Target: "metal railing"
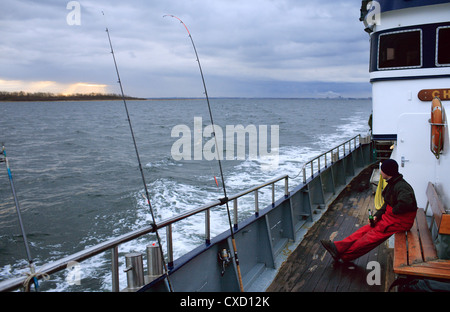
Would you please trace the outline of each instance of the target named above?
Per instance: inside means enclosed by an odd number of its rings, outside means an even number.
[[[109,240],[53,262],[44,265],[38,269],[38,277],[55,273],[65,269],[74,262],[80,262],[105,252],[111,250],[112,254],[111,264],[112,278],[112,291],[120,291],[119,282],[119,252],[118,247],[123,244],[160,229],[166,228],[167,257],[169,269],[173,266],[174,254],[172,236],[172,225],[175,223],[200,213],[205,213],[205,242],[209,245],[211,238],[211,223],[210,219],[211,209],[224,204],[220,199],[195,209],[190,210],[175,217],[163,220],[155,226],[150,225]],[[344,157],[347,153],[352,151],[352,141],[353,143],[353,148],[357,148],[357,138],[359,145],[361,139],[359,135],[351,139],[305,163],[299,174],[303,172],[303,184],[307,179],[306,170],[309,166],[311,175],[312,176],[322,168],[327,167],[328,161],[335,162],[338,158],[339,160],[341,153]],[[238,199],[251,193],[254,193],[254,211],[255,215],[259,215],[259,192],[263,187],[272,186],[272,197],[271,195],[272,206],[274,206],[276,201],[275,190],[275,184],[284,179],[284,197],[289,196],[289,175],[284,175],[259,185],[255,186],[235,195],[228,197],[228,203],[233,202],[233,218],[234,228],[236,229],[238,225]],[[11,291],[21,287],[26,277],[19,277],[0,282],[0,291]]]
[[[167,254],[169,269],[173,264],[172,224],[197,214],[204,212],[206,217],[205,220],[205,239],[206,243],[210,243],[210,209],[225,204],[218,200],[204,206],[188,211],[175,217],[163,220],[155,226],[150,225],[88,248],[84,250],[50,263],[44,265],[38,269],[38,278],[45,275],[49,275],[63,270],[67,268],[75,262],[80,262],[105,252],[111,250],[112,254],[111,264],[112,278],[112,291],[120,291],[119,280],[119,252],[118,247],[123,244],[160,229],[166,228],[167,236]],[[253,192],[255,197],[255,213],[259,214],[258,191],[262,188],[272,185],[272,206],[275,202],[275,183],[281,180],[285,179],[285,190],[284,195],[288,197],[288,174],[280,177],[251,188],[233,196],[229,197],[229,202],[233,202],[234,214],[234,226],[237,227],[238,213],[238,199],[241,197]],[[0,291],[11,291],[22,287],[26,277],[19,277],[0,282]]]
[[[305,185],[307,178],[312,177],[317,173],[319,173],[322,169],[327,168],[329,162],[333,163],[345,156],[352,151],[352,142],[353,144],[353,149],[356,149],[361,143],[361,135],[356,135],[356,136],[333,148],[317,156],[304,164],[302,168],[301,172],[303,176],[303,182]],[[307,169],[309,169],[310,175],[307,177]]]
[[[173,262],[172,224],[202,212],[205,212],[205,242],[209,245],[211,238],[211,231],[210,233],[211,225],[210,218],[211,208],[212,208],[225,204],[218,200],[206,205],[189,211],[176,217],[163,221],[157,225],[158,230],[160,228],[166,227],[167,235],[167,254],[169,267],[172,267]],[[284,195],[289,196],[288,185],[288,175],[284,175],[282,176],[246,190],[233,196],[228,197],[228,202],[233,202],[233,223],[235,229],[238,227],[238,199],[253,192],[255,199],[255,214],[259,214],[259,206],[258,193],[260,189],[270,185],[272,186],[272,207],[275,203],[275,183],[281,180],[285,179]]]

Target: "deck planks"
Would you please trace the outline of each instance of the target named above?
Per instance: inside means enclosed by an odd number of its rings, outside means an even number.
[[[320,240],[324,239],[341,240],[368,222],[368,209],[374,209],[374,197],[370,188],[360,186],[368,184],[372,170],[368,168],[352,181],[330,206],[318,221],[313,225],[297,248],[291,254],[279,270],[278,274],[267,290],[271,292],[336,292],[371,291],[375,292],[386,291],[393,279],[392,264],[392,251],[388,249],[385,242],[367,254],[349,264],[336,263],[321,245]],[[380,267],[380,285],[368,285],[367,280],[367,275],[373,271],[373,267],[366,267],[370,261],[376,261]]]

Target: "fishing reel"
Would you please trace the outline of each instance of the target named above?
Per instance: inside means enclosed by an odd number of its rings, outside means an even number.
[[[225,270],[226,268],[231,262],[233,258],[230,254],[230,251],[224,248],[218,253],[218,257],[219,263],[221,266],[221,275],[222,277],[225,273]]]

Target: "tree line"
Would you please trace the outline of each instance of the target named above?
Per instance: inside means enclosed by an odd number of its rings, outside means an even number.
[[[78,93],[66,95],[62,94],[56,94],[48,92],[30,92],[18,91],[14,92],[0,91],[0,101],[80,101],[87,100],[118,100],[122,99],[122,95],[110,93],[109,94],[99,93],[92,93],[86,94]],[[128,96],[124,96],[128,100],[143,100],[145,99]]]

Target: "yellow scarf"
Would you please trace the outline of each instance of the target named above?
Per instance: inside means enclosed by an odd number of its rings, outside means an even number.
[[[380,177],[379,182],[377,187],[375,196],[374,201],[375,208],[378,210],[383,206],[384,202],[384,200],[382,196],[382,192],[385,187],[386,187],[387,183],[382,177],[380,173]]]

